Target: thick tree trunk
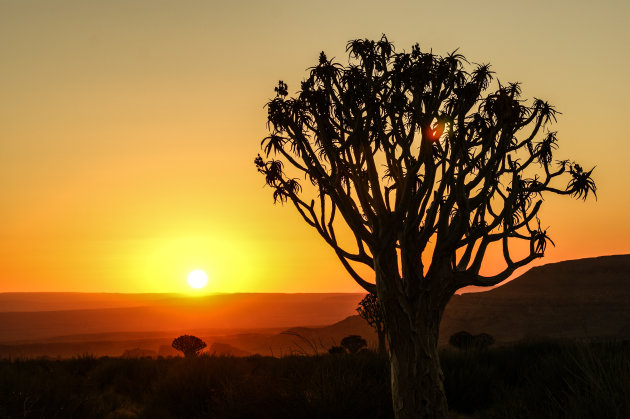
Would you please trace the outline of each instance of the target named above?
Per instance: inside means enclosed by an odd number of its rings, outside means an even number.
[[[402,317],[398,319],[392,319],[393,327],[388,329],[388,336],[390,343],[390,357],[392,397],[395,416],[398,419],[424,418],[431,419],[447,418],[448,408],[443,383],[443,376],[438,355],[437,346],[439,319],[428,320],[424,327],[409,327],[411,319]]]
[[[386,336],[385,332],[382,328],[378,328],[377,330],[378,340],[378,353],[382,356],[386,356],[387,354],[386,341]]]
[[[375,267],[378,296],[381,302],[384,314],[385,328],[389,345],[389,354],[391,373],[391,387],[394,412],[397,419],[416,419],[420,418],[439,419],[448,417],[448,407],[443,382],[443,376],[440,364],[437,347],[440,321],[445,307],[451,294],[448,288],[448,278],[417,278],[414,289],[407,287],[398,274],[396,260],[391,257],[375,258]]]

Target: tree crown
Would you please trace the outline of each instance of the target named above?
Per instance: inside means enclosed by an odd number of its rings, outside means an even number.
[[[183,352],[186,357],[196,356],[199,352],[207,346],[206,343],[199,338],[195,336],[189,335],[183,335],[173,340],[172,347],[177,350]]]
[[[359,335],[350,335],[343,338],[341,342],[341,346],[346,349],[347,349],[349,353],[354,353],[358,352],[361,348],[367,347],[367,341]]]
[[[328,59],[323,52],[294,97],[289,97],[288,86],[281,80],[275,90],[276,96],[267,103],[270,135],[261,142],[264,157],[258,154],[255,164],[273,190],[274,201],[291,202],[306,222],[316,230],[333,249],[352,277],[368,291],[374,292],[374,285],[359,276],[351,264],[360,263],[374,268],[374,258],[393,245],[401,257],[401,281],[422,280],[438,262],[449,260],[451,270],[457,274],[455,288],[471,285],[491,286],[505,279],[518,268],[543,255],[550,240],[538,217],[543,194],[551,193],[583,198],[596,192],[592,172],[569,160],[553,160],[559,142],[556,133],[549,128],[559,114],[552,105],[540,99],[524,100],[519,83],[493,84],[493,74],[488,64],[470,65],[461,54],[454,52],[443,57],[413,46],[411,52],[397,52],[385,36],[377,41],[357,39],[348,43],[349,64],[343,65]],[[479,273],[487,248],[494,243],[500,244],[507,267],[496,275],[486,278]],[[335,231],[340,216],[356,238],[356,246],[350,249],[338,241]],[[508,242],[524,242],[530,251],[514,261]],[[309,180],[315,195],[313,199],[305,198],[300,178]],[[427,270],[420,255],[429,248],[433,251]]]

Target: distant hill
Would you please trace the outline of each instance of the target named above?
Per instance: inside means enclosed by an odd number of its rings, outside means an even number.
[[[174,295],[148,294],[142,296],[89,294],[87,299],[107,304],[144,301],[142,306],[54,311],[0,312],[0,356],[34,356],[46,354],[53,356],[70,356],[83,353],[118,356],[126,350],[136,348],[156,351],[161,347],[169,348],[173,338],[185,333],[192,333],[204,339],[209,347],[228,348],[236,353],[257,353],[265,355],[323,352],[349,334],[360,334],[374,347],[376,339],[373,331],[356,313],[355,309],[363,294],[232,294],[193,298]],[[489,291],[454,296],[447,306],[440,330],[440,344],[445,345],[453,333],[464,330],[474,334],[489,333],[501,344],[532,338],[630,338],[630,254],[567,261],[535,267],[509,283]],[[28,294],[19,296],[31,306],[50,307],[50,302],[37,293],[31,301]],[[78,295],[65,295],[61,300],[79,304]],[[0,301],[16,301],[15,295],[0,294]]]
[[[38,341],[66,335],[130,332],[147,332],[166,331],[183,334],[193,330],[205,330],[209,333],[219,334],[241,329],[282,328],[330,324],[355,313],[355,309],[364,294],[336,293],[302,294],[223,294],[195,297],[167,294],[145,294],[141,295],[109,294],[36,293],[32,295],[25,293],[7,293],[0,296],[0,343]],[[49,307],[55,304],[67,304],[54,311],[28,311],[18,310],[16,300],[29,307]],[[97,301],[91,309],[65,309],[79,304],[81,294],[89,302]],[[103,308],[102,304],[110,304],[115,308]]]
[[[217,356],[226,356],[243,357],[252,355],[252,353],[239,349],[229,344],[215,342],[204,352]]]
[[[529,338],[552,337],[556,338],[599,337],[630,337],[630,255],[618,255],[566,261],[534,267],[519,277],[504,285],[486,292],[455,295],[448,304],[442,323],[440,341],[445,343],[450,335],[462,329],[475,334],[485,332],[494,336],[498,342],[511,342]]]
[[[0,293],[0,312],[26,312],[72,310],[119,308],[146,306],[171,300],[181,298],[180,294],[157,293],[135,294],[113,293],[91,293],[69,292],[11,292],[9,293]]]
[[[531,338],[630,338],[630,255],[619,255],[567,261],[534,267],[521,276],[506,284],[488,291],[453,296],[448,305],[441,325],[440,344],[447,345],[449,337],[454,333],[463,330],[473,333],[490,333],[499,345]],[[279,334],[267,336],[237,335],[222,337],[222,341],[251,352],[269,354],[270,348],[284,353],[288,351],[321,352],[334,345],[338,345],[342,338],[351,334],[357,334],[366,338],[371,346],[376,346],[376,337],[372,328],[358,316],[354,315],[326,327],[301,327],[291,328]]]
[[[343,338],[351,334],[357,334],[365,337],[368,341],[369,346],[376,347],[376,336],[374,330],[361,318],[357,315],[353,315],[331,325],[322,327],[301,327],[291,328],[275,334],[238,334],[219,337],[207,337],[253,353],[258,353],[264,355],[274,355],[326,353],[331,346],[339,345]]]

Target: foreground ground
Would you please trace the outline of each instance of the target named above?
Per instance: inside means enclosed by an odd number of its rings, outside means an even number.
[[[391,418],[387,362],[370,351],[353,355],[334,355],[277,358],[263,357],[235,358],[219,357],[145,359],[96,358],[85,356],[67,360],[0,360],[0,418],[134,418]],[[630,346],[627,341],[594,343],[550,342],[525,343],[478,352],[443,351],[442,358],[447,395],[453,417],[504,418],[630,418]]]

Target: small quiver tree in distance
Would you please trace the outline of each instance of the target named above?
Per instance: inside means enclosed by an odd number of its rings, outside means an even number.
[[[367,347],[367,343],[365,339],[358,335],[350,335],[343,338],[341,342],[341,346],[346,349],[352,354],[356,353],[363,348]]]
[[[348,42],[349,63],[345,65],[332,61],[322,52],[293,98],[289,96],[288,86],[281,80],[275,89],[276,96],[267,103],[269,135],[262,142],[263,155],[255,158],[255,165],[273,191],[274,202],[290,202],[307,224],[313,228],[333,250],[351,277],[368,292],[376,293],[382,306],[389,351],[393,407],[396,418],[447,418],[448,412],[437,348],[440,321],[449,299],[459,289],[469,286],[495,286],[511,276],[516,270],[543,256],[550,239],[539,218],[543,197],[551,193],[585,199],[596,190],[591,171],[570,160],[555,160],[558,143],[556,132],[549,130],[558,112],[543,99],[523,100],[519,83],[494,83],[489,64],[472,65],[456,51],[443,57],[420,49],[416,43],[409,52],[397,52],[384,35],[379,41],[358,39]],[[481,266],[489,251],[502,255],[506,266],[488,276]],[[353,237],[348,243],[338,234],[340,223],[349,228]],[[362,276],[356,265],[363,265],[374,271],[373,279]],[[303,178],[311,185],[301,187]]]
[[[359,303],[359,307],[356,309],[360,317],[367,321],[368,324],[376,330],[378,338],[378,353],[382,355],[386,355],[385,331],[382,310],[376,294],[374,293],[368,293]]]
[[[200,351],[207,347],[206,343],[199,338],[195,336],[189,335],[183,335],[173,340],[172,345],[173,348],[184,353],[185,357],[196,357]]]

